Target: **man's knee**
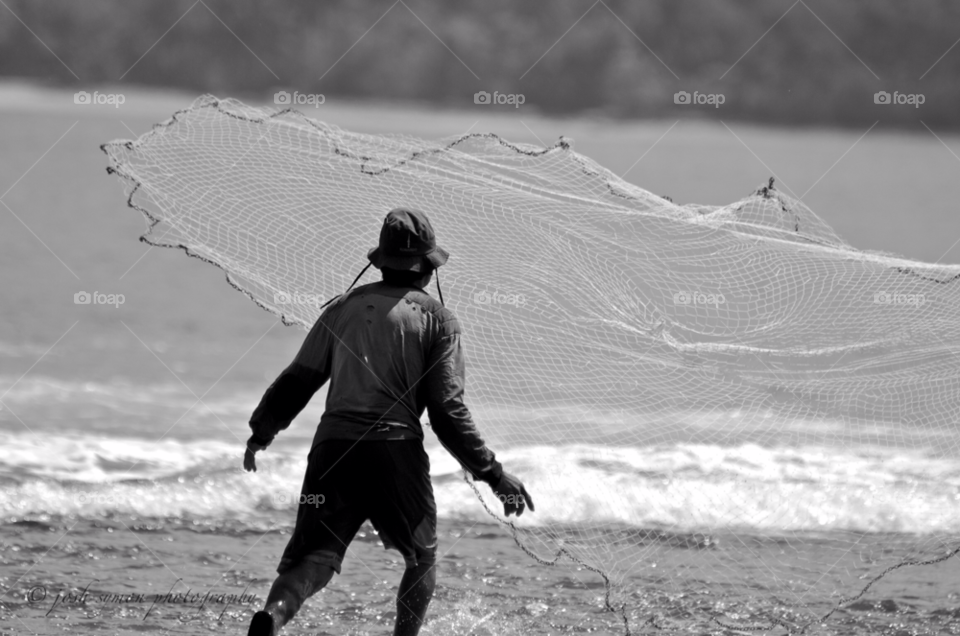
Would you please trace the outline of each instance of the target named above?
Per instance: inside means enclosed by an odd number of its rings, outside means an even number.
[[[416,563],[412,565],[407,564],[407,569],[416,569],[422,572],[426,572],[428,570],[432,570],[436,568],[435,558],[431,557],[429,558],[418,558]]]
[[[405,566],[406,570],[419,569],[424,571],[428,568],[435,567],[436,561],[436,551],[429,548],[425,550],[419,548],[414,555],[405,556]]]
[[[275,585],[293,592],[302,601],[311,596],[327,585],[336,571],[332,566],[307,560],[287,570],[277,578]]]

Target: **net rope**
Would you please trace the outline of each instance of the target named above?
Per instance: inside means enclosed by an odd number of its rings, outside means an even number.
[[[726,206],[680,205],[625,181],[573,149],[566,138],[549,148],[511,143],[493,134],[470,134],[433,142],[401,136],[357,134],[309,118],[292,109],[268,110],[206,95],[135,141],[104,143],[111,170],[126,184],[129,204],[148,218],[147,244],[182,249],[225,270],[229,283],[290,325],[310,328],[326,300],[344,290],[362,266],[387,211],[402,204],[426,211],[451,259],[443,269],[445,300],[464,326],[468,369],[467,399],[482,430],[507,447],[579,448],[577,462],[562,459],[530,483],[539,511],[516,522],[500,518],[494,496],[470,485],[488,513],[506,526],[525,552],[542,563],[571,563],[603,577],[606,608],[620,613],[626,633],[676,624],[804,633],[865,594],[887,573],[950,558],[960,545],[960,531],[947,500],[909,485],[884,490],[866,504],[879,515],[905,498],[928,511],[930,528],[878,534],[868,521],[821,534],[817,519],[789,517],[791,489],[740,491],[714,489],[743,475],[716,473],[697,479],[667,479],[618,466],[620,448],[664,448],[678,443],[789,448],[837,445],[933,445],[944,457],[960,455],[955,436],[960,408],[960,266],[914,262],[894,255],[857,250],[800,202],[767,185]],[[815,488],[795,492],[829,501],[850,494],[829,480],[813,478]],[[740,586],[753,592],[721,603],[695,590]],[[741,568],[720,547],[726,542],[757,558],[758,567]],[[643,482],[661,498],[638,501],[631,486]],[[668,501],[698,499],[703,505],[674,511]],[[644,525],[633,522],[637,509],[653,510]],[[585,493],[593,493],[591,510],[581,513]],[[643,593],[653,581],[662,593]],[[613,472],[624,488],[610,487]],[[956,473],[944,482],[960,487]],[[378,279],[371,271],[358,284]]]

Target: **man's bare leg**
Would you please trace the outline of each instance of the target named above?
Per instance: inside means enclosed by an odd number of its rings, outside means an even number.
[[[436,586],[436,572],[434,563],[422,563],[417,566],[406,569],[400,584],[397,600],[397,613],[394,636],[417,636],[422,625]]]
[[[248,636],[275,636],[283,626],[295,616],[305,600],[326,586],[335,572],[332,567],[305,561],[278,576],[273,584],[267,598],[264,610],[256,613],[251,624]]]

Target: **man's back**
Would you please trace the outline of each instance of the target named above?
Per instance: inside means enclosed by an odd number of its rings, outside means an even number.
[[[419,417],[426,406],[417,389],[427,371],[430,354],[443,338],[459,335],[459,327],[454,315],[436,300],[421,290],[378,282],[358,288],[329,308],[309,339],[319,349],[306,351],[306,360],[318,358],[329,350],[330,387],[315,443],[327,439],[424,439]]]
[[[420,418],[425,408],[438,439],[476,479],[498,482],[502,468],[484,442],[464,402],[465,367],[459,325],[453,313],[423,291],[414,287],[378,282],[357,288],[329,307],[316,322],[294,360],[268,389],[249,422],[257,438],[269,443],[279,431],[285,429],[315,393],[329,378],[328,404],[315,434],[313,447],[325,440],[423,440]]]

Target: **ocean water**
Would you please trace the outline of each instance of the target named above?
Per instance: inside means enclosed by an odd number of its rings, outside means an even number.
[[[0,633],[36,633],[237,633],[256,603],[206,608],[165,606],[145,618],[143,604],[90,601],[50,607],[57,593],[90,587],[99,594],[166,591],[173,586],[265,594],[294,519],[307,450],[322,409],[322,393],[259,460],[256,475],[240,469],[247,419],[263,391],[296,352],[304,333],[282,325],[223,283],[223,272],[170,250],[150,249],[137,242],[144,222],[123,204],[119,185],[105,174],[98,143],[142,132],[190,100],[152,94],[133,100],[125,113],[71,111],[68,95],[8,93],[0,123],[0,168],[10,177],[0,220],[0,449]],[[425,634],[623,633],[622,617],[606,610],[604,580],[580,561],[607,563],[634,632],[729,634],[776,617],[797,629],[835,609],[824,625],[811,624],[806,634],[960,634],[957,558],[921,566],[903,560],[932,561],[960,546],[960,429],[906,430],[890,423],[855,429],[832,421],[779,421],[775,430],[763,427],[764,413],[676,411],[649,415],[560,406],[548,413],[476,403],[476,420],[507,467],[524,477],[538,507],[509,528],[497,523],[483,507],[495,505],[487,490],[481,502],[428,430],[427,443],[441,523],[440,589]],[[343,576],[309,605],[288,633],[384,633],[392,620],[392,595],[402,567],[397,554],[383,551],[368,527],[351,548]],[[889,154],[906,147],[927,168],[914,191],[960,195],[960,187],[937,157],[938,143],[889,136],[858,171],[895,175]],[[665,181],[663,165],[637,175],[637,182],[681,199],[732,201],[769,175],[740,160],[743,186],[730,192],[730,165],[716,181],[685,190],[687,175]],[[654,124],[619,129],[574,122],[587,146],[579,148],[605,165],[633,162],[617,131],[645,148],[662,133]],[[474,119],[389,112],[379,125],[393,131],[436,137],[467,129]],[[935,259],[951,223],[939,198],[927,205],[926,237],[909,236],[913,256]],[[728,155],[715,131],[692,128],[666,144],[668,157],[682,157],[699,139],[715,160]],[[854,228],[841,234],[860,247],[888,248],[887,224],[854,224],[847,216],[830,221]],[[578,431],[561,445],[516,433],[526,424],[548,420]],[[869,216],[890,193],[863,190],[843,205],[845,215]],[[790,131],[766,131],[784,145],[781,161],[817,162]],[[513,532],[545,560],[558,545],[569,550],[556,566],[539,565],[514,542]],[[123,294],[123,304],[75,305],[75,293]],[[367,114],[346,107],[330,116],[343,126],[370,126]],[[625,430],[650,444],[622,445]],[[897,562],[907,564],[872,583],[876,575]],[[29,595],[40,586],[49,597],[40,602]],[[785,634],[783,626],[755,632]]]
[[[754,444],[727,446],[681,442],[643,447],[621,447],[585,444],[514,446],[500,447],[498,456],[509,468],[523,475],[540,510],[517,521],[521,527],[608,523],[643,528],[670,528],[680,531],[722,530],[893,533],[950,535],[960,523],[960,458],[932,449],[793,447],[770,448]],[[141,518],[184,518],[209,523],[230,519],[267,528],[279,511],[295,511],[310,442],[303,434],[282,439],[261,456],[259,473],[247,474],[240,467],[243,444],[221,435],[156,439],[75,430],[32,434],[3,431],[4,456],[0,466],[0,520],[36,519],[45,515],[74,515],[88,520],[121,513]],[[427,445],[440,514],[453,520],[487,521],[491,520],[463,478],[458,463],[437,444],[428,429]],[[74,395],[71,403],[77,411],[95,413],[104,406],[103,396],[89,389],[91,404],[82,404]]]

